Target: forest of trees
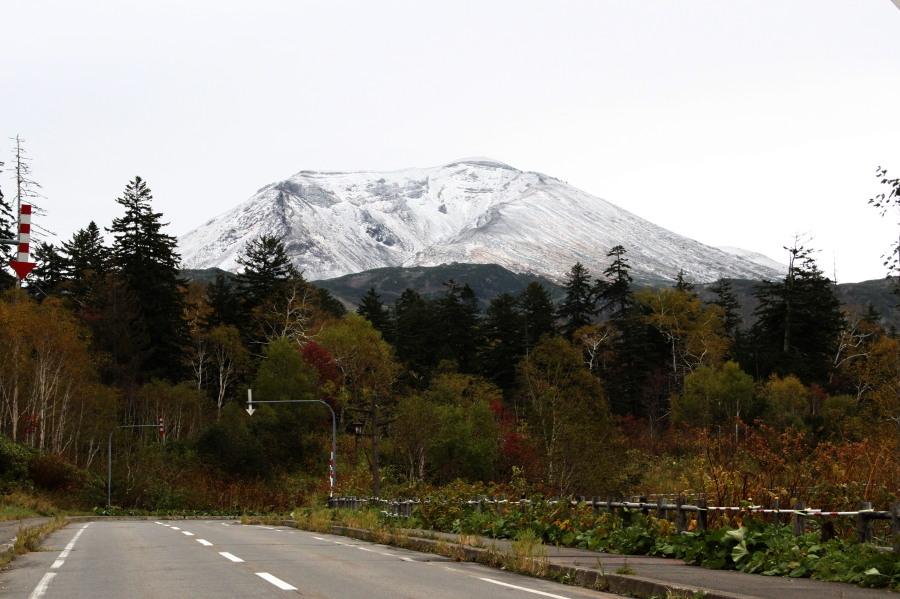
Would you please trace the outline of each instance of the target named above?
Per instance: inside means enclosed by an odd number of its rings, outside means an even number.
[[[565,299],[555,304],[542,284],[534,282],[518,295],[500,294],[482,311],[473,289],[449,279],[440,296],[427,298],[409,288],[390,306],[371,288],[351,311],[327,292],[304,279],[277,238],[263,235],[247,245],[240,258],[241,272],[200,285],[183,278],[175,238],[165,233],[163,215],[154,211],[149,184],[136,176],[117,199],[122,215],[103,229],[92,221],[58,246],[39,244],[35,252],[38,265],[22,288],[6,275],[0,311],[0,432],[10,441],[34,448],[48,486],[80,480],[89,501],[99,502],[107,439],[122,425],[166,423],[162,439],[151,429],[118,430],[115,439],[117,504],[147,507],[190,506],[202,508],[294,501],[298,494],[326,491],[330,415],[318,404],[259,405],[252,418],[244,410],[248,388],[256,401],[324,399],[337,413],[339,492],[363,494],[371,490],[374,459],[385,482],[398,486],[520,479],[547,493],[593,495],[627,491],[651,483],[661,456],[700,456],[696,440],[732,448],[760,435],[790,435],[808,449],[844,447],[880,455],[900,447],[900,340],[872,308],[842,305],[808,247],[788,247],[789,268],[783,280],[759,282],[753,322],[741,322],[739,305],[727,279],[715,284],[713,301],[703,301],[680,272],[671,287],[635,290],[625,246],[608,249],[609,267],[599,274],[575,263],[565,277]],[[10,229],[10,212],[0,209],[0,228]]]

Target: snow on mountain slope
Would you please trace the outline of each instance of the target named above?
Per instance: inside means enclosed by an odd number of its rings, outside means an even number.
[[[581,262],[597,277],[608,265],[607,253],[615,244],[624,246],[636,282],[673,280],[681,268],[690,282],[710,282],[722,277],[757,279],[782,277],[779,270],[741,253],[731,254],[665,230],[614,205],[546,175],[520,171],[502,163],[484,158],[469,158],[433,168],[414,168],[391,172],[323,172],[303,171],[284,181],[267,185],[246,201],[188,233],[178,240],[185,268],[220,268],[234,272],[247,242],[264,234],[281,237],[295,264],[308,280],[325,279],[385,266],[429,266],[455,262],[499,264],[515,272],[532,272],[560,281],[575,262]]]
[[[719,249],[731,255],[738,257],[742,259],[751,261],[774,270],[778,273],[778,278],[783,277],[787,271],[787,265],[779,262],[759,253],[731,246],[720,246]]]

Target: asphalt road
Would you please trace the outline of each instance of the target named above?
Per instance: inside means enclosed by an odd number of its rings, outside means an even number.
[[[7,571],[0,572],[0,596],[11,599],[132,598],[227,597],[283,597],[393,599],[399,598],[466,599],[508,597],[611,598],[616,596],[517,575],[471,563],[454,562],[446,558],[335,536],[279,527],[243,526],[235,522],[209,521],[110,521],[74,524],[45,538],[45,550],[20,556]]]

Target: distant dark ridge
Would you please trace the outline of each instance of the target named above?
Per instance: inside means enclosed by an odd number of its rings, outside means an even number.
[[[442,295],[446,289],[444,283],[451,279],[462,285],[468,284],[476,294],[482,307],[486,307],[490,301],[503,293],[517,295],[533,281],[541,283],[555,301],[563,297],[564,293],[560,286],[539,275],[517,274],[499,265],[470,264],[455,263],[431,267],[386,267],[314,282],[342,300],[357,304],[370,288],[374,288],[386,305],[392,305],[407,288],[412,289],[428,299]]]
[[[314,281],[316,285],[325,288],[351,309],[355,309],[364,295],[373,287],[387,306],[391,306],[406,288],[410,288],[428,298],[440,296],[445,290],[444,283],[452,278],[461,285],[468,284],[475,292],[483,308],[501,293],[519,294],[532,281],[539,281],[557,303],[565,296],[562,287],[539,275],[521,274],[514,273],[498,265],[468,264],[455,263],[433,267],[386,267],[326,280]],[[836,286],[838,298],[850,309],[865,310],[870,303],[882,315],[882,326],[900,328],[900,297],[893,292],[899,287],[896,279],[885,278],[855,283],[844,283]],[[741,306],[741,313],[746,329],[752,322],[752,313],[756,306],[754,287],[759,281],[739,279],[728,279]],[[183,271],[185,277],[194,282],[205,283],[213,281],[217,275],[235,276],[219,268]],[[710,284],[697,284],[696,291],[704,300],[709,301],[714,297],[709,291]],[[667,286],[671,283],[660,283],[656,286]]]

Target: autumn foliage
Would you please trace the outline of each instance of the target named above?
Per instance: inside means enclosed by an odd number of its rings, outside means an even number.
[[[301,275],[279,239],[265,235],[246,248],[239,277],[219,274],[210,283],[190,283],[181,277],[173,238],[163,234],[144,181],[135,180],[119,202],[127,208],[109,249],[93,223],[37,266],[35,287],[9,288],[0,298],[0,425],[8,450],[8,482],[30,483],[50,492],[63,489],[87,504],[102,505],[110,481],[114,505],[176,509],[278,509],[328,494],[332,426],[336,432],[337,493],[365,496],[380,481],[382,494],[402,494],[459,481],[552,496],[692,495],[722,505],[790,503],[798,499],[821,508],[853,507],[861,499],[883,505],[897,499],[900,434],[900,344],[872,310],[841,306],[807,249],[795,248],[786,280],[758,284],[753,322],[743,323],[726,280],[702,296],[680,272],[674,286],[634,290],[624,246],[610,249],[611,267],[595,280],[581,264],[573,267],[564,286],[567,296],[554,303],[541,283],[488,300],[484,310],[470,286],[450,280],[432,297],[408,289],[390,306],[371,288],[356,313]],[[251,396],[255,413],[244,411]]]

